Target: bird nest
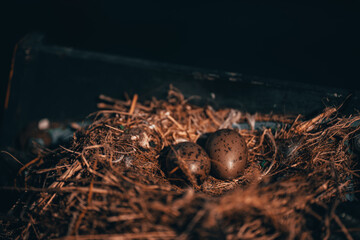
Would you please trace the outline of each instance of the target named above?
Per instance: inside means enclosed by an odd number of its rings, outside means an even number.
[[[21,197],[11,210],[7,219],[2,219],[3,237],[15,239],[249,239],[304,239],[329,238],[333,227],[340,229],[346,237],[351,238],[349,232],[334,211],[338,203],[352,198],[357,188],[357,178],[355,161],[352,153],[352,138],[359,129],[356,123],[360,120],[360,116],[340,116],[337,108],[327,108],[319,115],[309,119],[298,116],[267,114],[247,114],[235,109],[223,109],[215,110],[210,106],[194,106],[176,89],[171,87],[166,100],[153,99],[142,103],[137,102],[137,95],[132,99],[121,101],[100,95],[99,111],[90,115],[91,125],[80,129],[75,133],[70,143],[53,150],[41,149],[37,157],[21,168],[19,174],[24,181],[14,188],[21,192]],[[191,180],[181,186],[169,181],[163,167],[163,157],[167,148],[176,143],[184,141],[200,142],[205,134],[223,128],[234,128],[245,138],[249,150],[247,166],[242,176],[232,180],[220,180],[210,176],[201,186]],[[275,122],[277,127],[257,128],[257,122]],[[235,128],[246,123],[249,128]]]

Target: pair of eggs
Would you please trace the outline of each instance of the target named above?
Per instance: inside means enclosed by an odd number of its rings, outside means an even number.
[[[168,154],[166,158],[166,169],[170,177],[180,177],[184,175],[184,171],[181,168],[180,160],[187,167],[188,173],[193,175],[200,185],[208,176],[210,172],[214,177],[226,180],[230,180],[240,176],[244,170],[247,160],[248,152],[245,140],[238,132],[230,129],[221,129],[212,134],[208,139],[206,143],[205,150],[196,143],[188,142],[177,143]]]

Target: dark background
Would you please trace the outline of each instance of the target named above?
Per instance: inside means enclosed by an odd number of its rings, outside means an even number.
[[[360,45],[359,28],[360,18],[358,1],[314,1],[310,4],[302,1],[253,1],[188,3],[169,1],[85,1],[76,0],[44,1],[16,0],[5,6],[5,32],[1,39],[6,42],[1,45],[1,89],[3,95],[8,77],[13,47],[25,34],[35,31],[45,33],[49,43],[93,51],[103,52],[217,70],[223,70],[283,80],[312,83],[343,88],[359,89],[359,67]]]

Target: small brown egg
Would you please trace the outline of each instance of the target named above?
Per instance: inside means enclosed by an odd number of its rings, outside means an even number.
[[[211,166],[210,159],[205,150],[195,143],[189,142],[182,142],[173,146],[167,155],[166,160],[166,169],[170,178],[184,178],[185,175],[189,178],[188,174],[183,174],[186,172],[180,163],[181,159],[187,167],[188,173],[195,177],[197,184],[201,184],[209,175]]]
[[[247,162],[248,155],[248,151],[246,143],[243,137],[237,132],[233,130],[229,129],[221,129],[212,134],[209,138],[206,143],[206,149],[208,154],[211,159],[211,171],[214,176],[218,178],[227,180],[231,180],[240,176],[244,169]]]

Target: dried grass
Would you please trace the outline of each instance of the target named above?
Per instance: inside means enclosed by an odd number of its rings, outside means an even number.
[[[11,211],[12,218],[1,220],[4,230],[1,236],[16,239],[227,239],[299,239],[328,238],[331,234],[332,221],[340,227],[347,238],[351,239],[350,234],[334,212],[337,202],[345,200],[347,194],[354,190],[349,187],[356,179],[355,163],[349,153],[349,140],[360,129],[352,124],[360,120],[359,116],[338,116],[337,108],[326,108],[323,113],[309,120],[305,120],[300,116],[285,116],[266,114],[248,115],[234,109],[215,110],[209,106],[201,107],[191,105],[176,88],[170,87],[167,101],[154,99],[143,104],[137,102],[137,96],[124,102],[101,95],[100,111],[92,114],[93,123],[87,128],[79,131],[75,134],[71,145],[51,151],[44,151],[35,159],[21,169],[20,173],[24,180],[24,187],[16,188],[24,194]],[[166,148],[177,142],[186,141],[196,142],[203,134],[215,131],[220,128],[231,128],[233,123],[246,122],[253,126],[256,121],[276,121],[287,125],[275,131],[269,129],[257,130],[238,130],[246,139],[249,150],[249,163],[243,176],[231,181],[223,181],[211,177],[200,186],[190,178],[187,186],[181,186],[169,181],[162,169],[162,157]]]

